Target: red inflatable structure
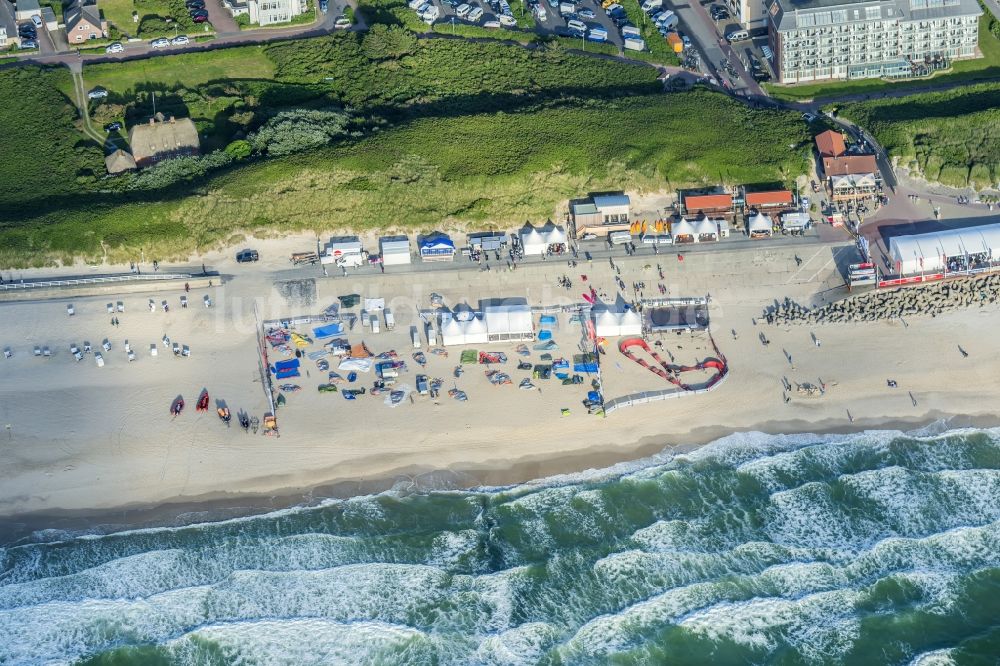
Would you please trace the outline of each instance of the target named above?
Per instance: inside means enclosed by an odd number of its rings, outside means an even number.
[[[679,380],[681,374],[687,372],[713,369],[717,371],[701,389],[707,389],[711,388],[725,377],[728,372],[728,366],[724,357],[719,351],[713,339],[712,344],[718,357],[706,359],[693,366],[676,365],[666,363],[642,338],[627,338],[620,341],[619,346],[620,352],[631,360],[684,390],[699,390]],[[638,357],[632,352],[633,348],[638,348],[644,351],[655,361],[656,365],[652,365],[644,359]]]

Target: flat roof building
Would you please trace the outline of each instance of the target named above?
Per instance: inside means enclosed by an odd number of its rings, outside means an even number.
[[[612,231],[627,230],[630,222],[630,200],[628,196],[623,194],[601,194],[585,199],[571,202],[570,207],[577,239],[587,233],[593,233],[599,236],[605,236]]]
[[[977,0],[765,0],[767,8],[768,37],[778,81],[782,83],[873,78],[907,78],[921,75],[952,60],[978,57],[978,20],[983,12]]]

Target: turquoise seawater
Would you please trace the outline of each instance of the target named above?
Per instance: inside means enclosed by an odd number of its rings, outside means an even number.
[[[692,453],[504,489],[367,496],[222,522],[86,536],[43,535],[0,551],[0,663],[5,664],[578,664],[997,664],[1000,659],[1000,431],[963,430],[930,435],[875,432],[845,436],[733,435]]]

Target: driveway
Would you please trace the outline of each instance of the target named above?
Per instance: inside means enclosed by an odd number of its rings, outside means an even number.
[[[215,29],[218,36],[233,34],[238,34],[240,29],[235,20],[228,10],[223,7],[221,0],[209,0],[205,3],[209,16],[209,21]]]

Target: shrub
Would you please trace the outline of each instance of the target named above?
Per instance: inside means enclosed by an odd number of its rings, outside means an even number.
[[[333,139],[345,135],[350,116],[341,112],[314,110],[298,110],[281,112],[250,137],[249,142],[255,151],[273,156],[287,155],[324,146],[330,143]]]
[[[225,152],[235,160],[240,160],[245,159],[251,155],[252,151],[252,147],[248,140],[236,140],[227,145]]]

